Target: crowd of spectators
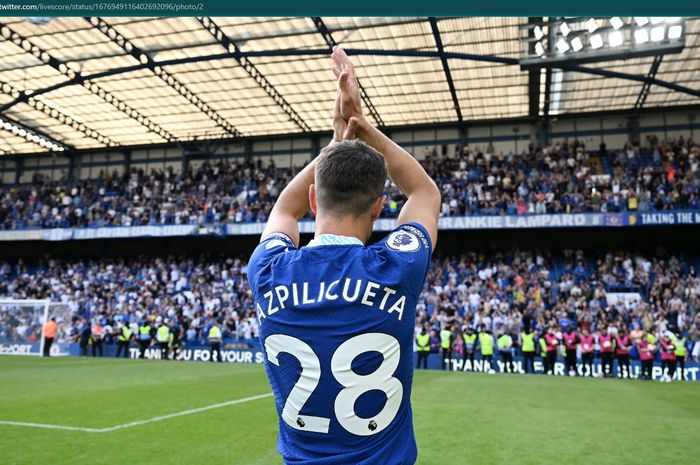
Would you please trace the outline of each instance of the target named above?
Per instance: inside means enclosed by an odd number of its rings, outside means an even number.
[[[140,169],[132,168],[128,173],[121,175],[115,172],[111,174],[102,173],[98,179],[84,180],[48,180],[37,174],[31,184],[0,188],[0,229],[121,226],[196,224],[226,222],[264,222],[281,189],[291,178],[290,170],[277,170],[273,163],[266,167],[259,162],[206,163],[195,169],[189,168],[183,172],[177,172],[171,167],[165,170],[152,170],[149,174]]]
[[[456,147],[452,154],[445,147],[425,153],[424,168],[438,184],[443,194],[441,216],[488,215],[517,215],[571,212],[608,212],[680,209],[697,209],[700,192],[700,147],[690,138],[661,141],[650,135],[641,146],[628,145],[620,150],[609,151],[603,146],[593,153],[576,140],[556,144],[542,148],[531,145],[520,154],[497,153],[492,147]],[[299,168],[278,168],[271,162],[266,165],[259,160],[209,163],[180,172],[171,168],[147,172],[132,167],[126,174],[104,173],[96,180],[49,180],[37,174],[30,184],[0,187],[0,229],[160,225],[184,224],[265,222],[279,193]],[[387,181],[386,192],[388,197],[383,216],[397,216],[404,198],[395,186]]]
[[[185,342],[193,343],[205,341],[208,328],[216,321],[223,322],[224,337],[252,339],[257,336],[257,323],[248,284],[245,276],[246,262],[240,258],[170,257],[164,258],[106,259],[70,261],[48,258],[37,265],[29,267],[21,261],[13,263],[0,262],[0,296],[16,299],[49,299],[53,302],[66,304],[70,307],[71,325],[68,329],[75,337],[83,318],[89,321],[99,321],[104,330],[104,340],[108,343],[113,341],[114,332],[120,322],[136,322],[149,321],[155,323],[171,320],[178,321],[184,328]],[[0,339],[4,337],[32,342],[38,337],[29,321],[18,326],[27,330],[24,334],[8,334],[19,323],[5,321],[4,325],[0,324]]]
[[[700,282],[695,263],[673,255],[652,256],[627,252],[585,253],[580,250],[565,250],[561,252],[513,250],[483,255],[473,252],[434,259],[417,305],[417,324],[435,329],[472,327],[478,330],[488,329],[494,334],[518,334],[526,325],[541,335],[549,328],[584,327],[591,331],[612,326],[649,329],[687,335],[690,346],[700,341]],[[105,340],[110,341],[115,329],[124,321],[161,323],[175,320],[183,329],[184,344],[206,342],[208,328],[217,321],[221,326],[224,338],[257,338],[257,320],[246,277],[245,259],[207,256],[146,258],[79,260],[46,259],[30,267],[22,262],[0,262],[0,296],[18,299],[49,299],[71,305],[73,331],[77,331],[80,318],[100,322],[105,329]],[[26,341],[31,335],[31,325],[6,322],[0,325],[0,338],[15,337]],[[621,291],[639,294],[642,298],[610,301],[608,291]],[[25,334],[8,334],[18,327],[25,328]]]
[[[694,263],[686,263],[675,256],[665,257],[652,257],[624,252],[609,251],[602,256],[588,256],[582,250],[568,250],[555,258],[548,252],[515,251],[485,255],[471,253],[434,260],[424,287],[417,310],[419,319],[440,326],[454,321],[474,327],[488,327],[492,332],[504,331],[516,333],[526,325],[541,333],[548,326],[586,325],[594,328],[620,322],[628,326],[635,323],[648,328],[654,325],[660,328],[683,332],[691,330],[694,324],[700,323],[700,280]],[[640,294],[641,299],[609,302],[606,294],[618,291]]]
[[[515,215],[557,213],[643,211],[677,209],[697,209],[700,195],[700,147],[691,139],[680,139],[661,142],[650,136],[643,147],[626,145],[623,149],[609,152],[603,145],[597,152],[592,153],[576,140],[569,143],[559,143],[541,149],[533,146],[521,154],[495,154],[489,149],[483,152],[458,149],[454,155],[430,153],[423,164],[426,170],[441,188],[443,196],[441,216],[487,215]],[[400,198],[395,191],[392,198]]]
[[[511,336],[518,350],[522,331],[527,328],[542,338],[549,332],[560,335],[568,328],[593,334],[628,334],[632,337],[647,333],[660,340],[667,334],[672,334],[675,341],[683,341],[691,357],[698,361],[700,355],[700,280],[695,263],[673,255],[652,256],[621,251],[608,251],[601,255],[585,253],[581,250],[565,250],[557,257],[546,251],[513,251],[488,255],[471,253],[434,260],[417,307],[416,331],[427,330],[431,336],[432,352],[440,352],[440,333],[447,329],[453,333],[455,359],[468,356],[461,337],[469,331],[491,334],[497,338],[503,335]]]

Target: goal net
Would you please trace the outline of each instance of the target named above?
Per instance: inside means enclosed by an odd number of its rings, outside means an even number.
[[[27,300],[5,299],[0,298],[0,354],[25,355],[42,355],[44,350],[43,325],[50,320],[54,318],[57,326],[56,333],[50,352],[51,356],[69,355],[70,343],[74,341],[72,316],[73,312],[70,304],[52,302],[48,300]]]

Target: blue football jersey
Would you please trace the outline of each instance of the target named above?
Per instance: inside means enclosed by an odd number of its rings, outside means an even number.
[[[266,370],[273,392],[279,416],[278,450],[286,464],[327,465],[399,465],[416,463],[417,451],[413,430],[410,398],[413,374],[413,347],[416,303],[430,263],[431,246],[428,234],[421,225],[410,223],[399,226],[380,242],[368,247],[358,244],[308,246],[297,249],[287,236],[279,233],[268,236],[256,248],[249,262],[248,275],[255,303]]]

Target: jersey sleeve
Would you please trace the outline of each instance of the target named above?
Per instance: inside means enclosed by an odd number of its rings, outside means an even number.
[[[420,224],[412,222],[400,225],[379,242],[372,246],[378,255],[386,259],[388,263],[398,267],[403,281],[418,294],[421,289],[429,268],[432,248],[431,241],[426,229]]]
[[[266,275],[270,273],[272,264],[276,258],[291,250],[296,250],[296,247],[291,239],[286,235],[282,233],[273,233],[263,239],[253,252],[250,258],[247,271],[249,284],[254,294],[257,293],[258,283],[265,279]]]

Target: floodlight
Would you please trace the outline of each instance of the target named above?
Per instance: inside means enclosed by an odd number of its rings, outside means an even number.
[[[568,34],[572,31],[566,22],[562,22],[561,26],[560,24],[560,29],[564,37],[568,36]]]
[[[649,35],[647,29],[637,29],[634,33],[635,42],[639,44],[641,44],[646,43],[649,39]]]
[[[569,50],[570,47],[567,41],[563,38],[562,38],[557,41],[556,46],[558,51],[562,54]]]
[[[624,24],[620,17],[612,17],[610,20],[610,22],[614,29],[617,30],[621,28]]]
[[[624,40],[623,35],[621,31],[613,31],[609,33],[608,37],[609,45],[612,47],[617,47],[623,44]]]
[[[537,42],[535,46],[535,52],[536,52],[538,56],[543,56],[545,52],[544,49],[544,48],[541,42]]]
[[[592,49],[598,49],[602,47],[603,45],[603,40],[601,35],[599,34],[595,34],[590,37],[590,41]]]
[[[659,42],[663,40],[665,35],[665,27],[663,26],[658,26],[651,29],[651,40],[655,42]]]
[[[0,118],[0,129],[3,129],[12,132],[15,136],[23,138],[30,142],[43,146],[42,142],[47,146],[54,145],[58,151],[63,151],[66,149],[59,145],[52,142],[47,141],[42,137],[31,130],[27,130],[9,121]]]
[[[662,56],[668,54],[680,53],[684,50],[687,33],[685,26],[686,19],[682,17],[627,17],[623,16],[605,17],[583,17],[542,18],[547,22],[529,26],[528,35],[520,35],[521,48],[520,69],[540,68],[544,66],[566,65],[623,60],[640,57]]]
[[[668,36],[669,39],[678,39],[681,37],[683,29],[681,25],[674,25],[669,27]]]
[[[542,30],[540,26],[535,26],[534,30],[534,34],[537,40],[541,40],[544,35],[544,33]]]
[[[590,18],[586,23],[586,25],[588,29],[589,32],[592,33],[598,28],[597,22],[594,18]]]
[[[572,47],[575,52],[576,52],[580,51],[583,47],[583,45],[582,41],[580,37],[574,37],[571,42]]]

